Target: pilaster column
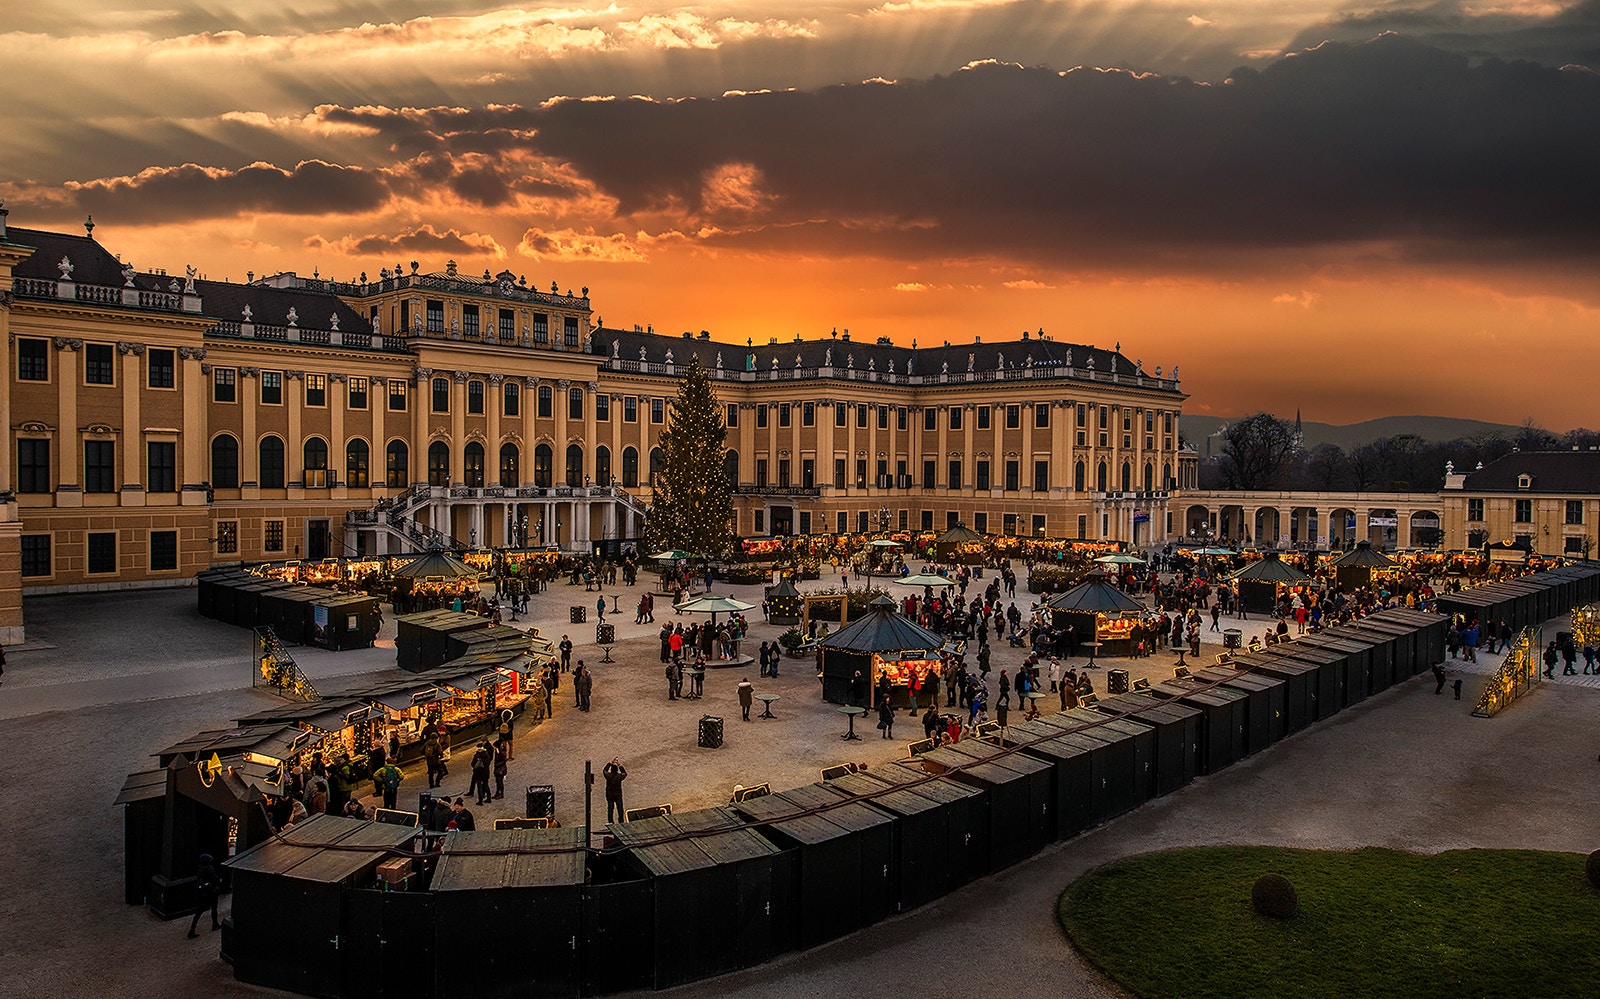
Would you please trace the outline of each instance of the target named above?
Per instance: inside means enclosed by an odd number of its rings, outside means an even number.
[[[462,370],[455,370],[450,383],[451,463],[450,483],[455,486],[465,486],[464,455],[466,445],[465,424],[465,386],[469,372]]]
[[[181,368],[179,375],[184,417],[182,443],[181,503],[185,506],[206,504],[206,492],[202,483],[210,482],[209,455],[209,431],[207,397],[208,380],[202,363],[206,355],[205,347],[181,347],[177,350]]]
[[[83,342],[76,338],[56,337],[54,343],[57,348],[56,378],[58,394],[58,429],[56,435],[57,462],[56,487],[56,502],[58,506],[81,506],[82,443],[79,434],[77,400],[81,378],[77,358]],[[124,394],[139,392],[138,366],[136,358],[131,368],[124,363],[120,386]],[[135,440],[143,439],[138,428],[133,428],[132,435]]]
[[[411,399],[412,439],[409,451],[410,481],[414,483],[428,483],[427,452],[430,444],[429,419],[431,404],[431,387],[432,369],[417,367],[413,373]]]
[[[259,369],[255,367],[239,367],[236,389],[242,421],[240,448],[240,474],[241,498],[254,499],[259,497],[259,443],[257,439],[257,423],[259,392]]]
[[[504,375],[496,373],[488,376],[485,394],[486,432],[485,485],[501,485],[500,474],[500,422],[504,399],[503,387]],[[510,483],[514,487],[518,483]]]
[[[122,458],[123,464],[120,504],[126,506],[145,506],[145,492],[143,482],[145,459],[141,407],[141,394],[137,389],[140,365],[139,360],[145,349],[143,344],[126,344],[126,350],[119,344],[122,359],[122,378],[124,387],[135,386],[134,390],[122,392],[123,450]],[[75,362],[71,376],[74,387],[78,381]],[[64,380],[68,377],[64,363],[59,374]]]

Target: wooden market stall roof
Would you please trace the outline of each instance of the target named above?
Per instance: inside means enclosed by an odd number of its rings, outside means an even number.
[[[1090,574],[1082,583],[1050,600],[1048,606],[1056,610],[1085,613],[1109,613],[1145,610],[1144,605],[1129,596],[1116,587],[1104,573],[1096,572]]]
[[[1359,541],[1355,548],[1334,560],[1331,565],[1339,567],[1393,568],[1396,564],[1393,560],[1377,550],[1373,549],[1369,541]]]
[[[967,527],[963,524],[958,524],[945,531],[936,538],[936,543],[951,544],[959,544],[985,540],[985,536]]]
[[[586,831],[581,828],[454,831],[447,832],[432,885],[434,891],[470,890],[505,887],[552,887],[584,884],[586,869]]]
[[[1278,552],[1269,551],[1260,559],[1235,572],[1232,576],[1234,580],[1279,583],[1296,583],[1308,581],[1311,577],[1306,573],[1287,563],[1283,562]]]
[[[913,650],[939,650],[944,644],[943,638],[922,627],[895,611],[893,601],[885,597],[880,597],[872,602],[867,615],[823,639],[819,644],[825,649],[862,652]]]
[[[405,565],[395,569],[391,574],[395,577],[405,577],[419,579],[478,579],[481,573],[451,553],[443,551],[433,551],[417,557]]]

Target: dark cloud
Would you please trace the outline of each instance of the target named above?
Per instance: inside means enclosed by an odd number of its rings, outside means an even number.
[[[1308,48],[1326,40],[1361,42],[1386,32],[1400,33],[1418,42],[1475,59],[1529,60],[1553,67],[1574,64],[1600,69],[1600,0],[1587,0],[1545,15],[1509,12],[1468,11],[1460,0],[1440,0],[1430,3],[1350,13],[1302,29],[1290,49]]]
[[[416,228],[392,234],[349,235],[336,240],[330,240],[314,235],[304,242],[308,249],[330,249],[354,256],[380,256],[391,252],[406,251],[448,253],[463,255],[490,254],[503,257],[503,249],[492,236],[474,232],[463,233],[453,228],[440,232],[426,224]]]
[[[97,213],[122,220],[172,222],[198,218],[225,217],[261,212],[301,215],[360,213],[381,207],[390,196],[384,178],[371,171],[309,159],[287,169],[260,162],[235,170],[209,168],[193,164],[150,168],[135,175],[68,184],[50,197],[51,204],[77,212]]]
[[[1329,44],[1212,85],[1165,77],[1085,70],[1066,73],[989,64],[925,81],[660,103],[644,101],[561,102],[530,112],[534,152],[566,162],[630,214],[681,211],[715,227],[722,198],[707,182],[728,165],[741,165],[765,200],[762,217],[725,227],[728,240],[930,256],[1004,254],[1061,264],[1146,264],[1154,269],[1204,267],[1219,254],[1280,248],[1385,244],[1409,253],[1447,243],[1455,254],[1596,254],[1600,198],[1600,78],[1587,72],[1494,61],[1473,66],[1466,58],[1392,35],[1359,45]]]

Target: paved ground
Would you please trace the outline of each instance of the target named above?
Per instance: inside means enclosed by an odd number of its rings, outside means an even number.
[[[1344,848],[1372,844],[1429,852],[1467,846],[1519,846],[1586,851],[1600,844],[1594,690],[1549,683],[1492,721],[1468,716],[1483,679],[1465,671],[1464,701],[1435,696],[1425,674],[1284,743],[952,896],[837,943],[750,971],[677,990],[682,996],[835,995],[865,987],[891,995],[923,994],[940,983],[1000,981],[1016,994],[1115,995],[1067,946],[1053,918],[1054,899],[1083,870],[1128,854],[1181,845],[1243,842]],[[0,996],[73,997],[138,990],[153,996],[273,994],[234,983],[211,938],[185,942],[183,925],[161,922],[121,902],[121,818],[110,804],[126,773],[149,766],[151,750],[269,704],[271,695],[249,690],[248,633],[197,617],[192,590],[29,600],[29,633],[54,648],[15,654],[0,692],[8,749],[0,760],[0,786],[11,792],[10,808],[0,808],[0,837],[10,846],[0,912]],[[705,702],[666,702],[652,626],[634,626],[631,611],[621,617],[615,666],[599,667],[593,713],[578,714],[563,686],[554,721],[521,738],[508,786],[555,782],[560,815],[581,822],[581,760],[622,755],[630,767],[630,805],[669,800],[683,809],[725,801],[733,784],[769,780],[777,788],[815,781],[818,766],[848,758],[876,762],[901,756],[905,740],[840,743],[841,718],[819,700],[813,672],[789,660],[780,679],[760,687],[781,693],[776,721],[741,723],[732,693],[736,675],[712,672]],[[551,635],[572,632],[580,657],[594,663],[592,593],[557,585],[541,598],[532,619]],[[392,663],[392,645],[357,653],[296,652],[308,672],[326,684]],[[694,748],[694,723],[702,712],[725,716],[729,743],[719,752]],[[1172,655],[1129,662],[1134,676],[1169,677]],[[569,628],[565,607],[588,603],[591,623]],[[1019,651],[996,646],[996,670],[1021,658]],[[519,796],[483,812],[519,813]],[[754,638],[774,637],[779,628],[758,624]]]

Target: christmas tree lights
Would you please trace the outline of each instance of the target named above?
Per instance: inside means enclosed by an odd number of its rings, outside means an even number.
[[[722,408],[697,354],[691,357],[659,443],[663,454],[662,469],[654,478],[652,503],[643,533],[652,550],[681,549],[695,557],[708,560],[724,558],[731,552],[735,537],[730,484],[725,465],[726,428]]]

